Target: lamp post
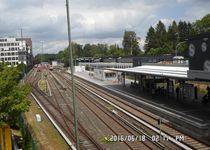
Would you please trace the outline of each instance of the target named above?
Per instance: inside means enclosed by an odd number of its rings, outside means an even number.
[[[22,49],[21,47],[22,51],[24,51],[23,46],[23,35],[22,28],[20,29],[21,33],[21,43]],[[22,57],[23,71],[23,77],[25,77],[25,70],[24,61],[24,57]],[[23,52],[21,53],[25,55],[25,53]]]
[[[42,47],[41,56],[41,63],[42,65],[43,57],[43,45],[44,41],[41,41],[42,46],[41,44]]]
[[[75,91],[74,78],[73,63],[72,49],[71,40],[71,33],[70,20],[69,9],[69,5],[68,0],[66,0],[66,8],[67,18],[68,32],[68,36],[69,48],[68,46],[70,56],[69,61],[69,62],[71,65],[71,72],[72,88],[72,97],[73,101],[74,117],[74,126],[75,130],[76,142],[76,148],[79,150],[79,142],[78,129],[77,114],[77,104],[75,98]]]
[[[178,48],[181,44],[185,43],[185,41],[181,41],[183,42],[180,42],[176,45],[175,56],[177,56],[177,52]]]
[[[131,53],[130,53],[132,57],[132,50],[133,52],[132,47],[132,35],[130,35],[131,45]]]

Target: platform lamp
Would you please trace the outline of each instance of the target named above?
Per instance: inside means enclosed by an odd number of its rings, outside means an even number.
[[[69,46],[68,48],[70,56],[69,55],[70,59],[69,57],[69,63],[71,66],[71,72],[72,88],[72,97],[73,101],[74,117],[74,126],[75,130],[76,142],[76,148],[79,150],[79,138],[78,131],[77,112],[77,103],[75,99],[75,92],[74,77],[73,62],[72,50],[71,39],[71,30],[70,21],[69,8],[69,4],[68,0],[66,0],[66,9],[67,17],[68,33],[68,38]]]
[[[177,44],[175,50],[176,48],[175,55],[176,57],[178,53],[178,48],[181,44],[185,43],[185,41],[181,41],[183,42],[180,42]]]
[[[134,36],[130,35],[130,46],[131,44],[130,48],[131,50],[130,55],[132,56],[133,51],[132,46],[132,41],[133,37]]]

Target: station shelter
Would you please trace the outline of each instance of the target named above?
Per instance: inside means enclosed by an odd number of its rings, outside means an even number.
[[[189,80],[187,76],[187,72],[189,69],[189,67],[183,66],[175,66],[171,65],[169,66],[163,65],[159,65],[155,64],[157,65],[145,65],[132,68],[111,68],[110,70],[118,72],[122,72],[123,78],[123,84],[125,87],[125,81],[126,75],[130,75],[134,77],[134,82],[131,82],[130,87],[134,88],[138,88],[142,91],[150,92],[152,93],[155,89],[155,93],[161,95],[166,95],[169,97],[173,96],[177,87],[179,88],[180,97],[184,98],[185,97],[193,99],[194,94],[194,88],[192,84],[186,83],[187,80]]]
[[[174,92],[175,93],[179,94],[180,98],[196,99],[197,95],[197,87],[187,81],[198,81],[196,82],[204,81],[210,84],[210,33],[202,34],[191,37],[186,42],[188,45],[188,50],[186,55],[188,59],[187,63],[183,65],[179,64],[160,64],[156,63],[150,64],[146,64],[138,63],[142,65],[131,68],[112,68],[108,70],[110,70],[122,73],[123,77],[123,83],[125,87],[125,79],[126,75],[132,75],[134,79],[134,82],[131,82],[130,86],[136,88],[140,88],[140,90],[145,91],[151,92],[152,94],[155,92],[159,94],[164,94],[168,96],[166,97],[174,96]],[[208,92],[208,97],[210,100],[210,92]]]

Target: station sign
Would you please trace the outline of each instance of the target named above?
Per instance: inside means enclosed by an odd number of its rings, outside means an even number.
[[[210,80],[210,33],[205,33],[207,34],[202,34],[189,38],[187,42],[188,44],[188,50],[189,62],[189,66],[188,77],[194,79],[204,79]]]

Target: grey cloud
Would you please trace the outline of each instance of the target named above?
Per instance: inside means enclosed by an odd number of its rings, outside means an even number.
[[[144,37],[149,27],[150,26],[155,24],[159,19],[172,19],[164,16],[157,16],[159,10],[165,8],[169,3],[174,5],[178,3],[177,1],[191,5],[186,10],[183,16],[178,16],[177,18],[193,20],[195,17],[194,11],[197,11],[199,15],[197,17],[204,15],[209,11],[209,2],[206,0],[197,1],[199,0],[140,0],[142,1],[136,0],[69,0],[70,4],[72,37],[75,41],[91,41],[104,41],[114,43],[115,41],[111,42],[111,40],[117,40],[119,42],[123,35],[124,30],[132,30],[136,31],[138,36]],[[0,36],[20,36],[20,28],[23,28],[24,35],[32,37],[34,43],[34,47],[39,49],[40,41],[45,41],[45,47],[47,52],[55,52],[67,46],[67,30],[66,15],[65,0],[0,0]]]

